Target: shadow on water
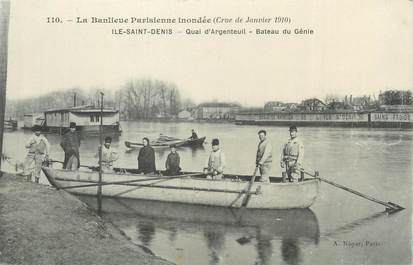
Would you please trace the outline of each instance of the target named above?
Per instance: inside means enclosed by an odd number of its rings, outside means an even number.
[[[186,231],[191,231],[191,234],[199,234],[201,239],[205,243],[198,247],[208,247],[209,264],[220,264],[225,252],[229,245],[234,245],[243,248],[248,248],[256,251],[255,264],[273,264],[273,255],[275,251],[274,241],[279,245],[282,259],[288,264],[298,264],[302,261],[300,243],[318,245],[320,234],[318,221],[316,215],[309,209],[271,210],[240,209],[171,203],[126,199],[104,198],[102,207],[106,217],[112,220],[115,224],[120,223],[121,228],[127,223],[131,226],[135,226],[137,235],[128,235],[134,237],[144,245],[149,247],[159,229],[167,232],[167,237],[171,244],[176,241],[178,236]],[[93,208],[96,208],[96,198],[91,196],[80,196],[81,199]]]
[[[356,228],[371,224],[376,221],[377,221],[382,218],[387,217],[388,219],[389,215],[388,212],[384,211],[382,212],[378,212],[363,218],[358,219],[346,224],[332,230],[325,232],[320,236],[325,237],[332,237],[338,235],[340,235],[346,233],[353,232]],[[394,213],[395,216],[398,213]]]

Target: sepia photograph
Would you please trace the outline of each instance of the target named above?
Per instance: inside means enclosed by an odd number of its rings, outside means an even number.
[[[131,264],[178,265],[403,265],[412,264],[413,94],[413,2],[409,0],[312,0],[308,1],[266,0],[99,0],[0,0],[0,265],[127,265]]]

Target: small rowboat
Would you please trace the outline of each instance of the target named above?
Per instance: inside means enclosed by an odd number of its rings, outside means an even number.
[[[173,144],[177,147],[193,147],[202,146],[204,142],[206,137],[201,137],[203,138],[193,139],[182,139],[166,140],[151,142],[150,146],[154,148],[169,148],[169,146]],[[143,147],[142,143],[131,142],[129,141],[125,141],[125,145],[127,148],[134,149],[138,149]]]
[[[247,188],[251,177],[247,176],[226,174],[224,180],[214,180],[206,179],[202,173],[190,172],[184,172],[182,176],[164,177],[157,175],[146,175],[132,174],[137,170],[118,170],[119,172],[102,174],[102,196],[108,197],[172,202],[227,207],[241,207],[244,197],[249,196],[248,204],[243,207],[258,209],[276,209],[307,208],[311,206],[317,197],[319,188],[319,180],[310,178],[296,183],[282,183],[281,178],[271,177],[271,183],[255,182],[247,195]],[[66,189],[73,194],[96,195],[99,175],[96,171],[71,171],[46,167],[41,167],[51,185],[59,189]]]

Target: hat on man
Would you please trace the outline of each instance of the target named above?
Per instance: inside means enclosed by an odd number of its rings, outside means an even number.
[[[219,145],[219,139],[216,138],[212,140],[212,145],[214,146]]]
[[[108,137],[105,138],[105,143],[111,143],[112,139],[112,138],[108,136]]]
[[[76,128],[76,123],[74,122],[70,122],[70,123],[69,127],[72,128]]]
[[[41,126],[36,124],[36,126],[35,124],[32,128],[33,131],[41,131]]]
[[[294,125],[293,125],[289,127],[289,131],[297,131],[297,127]]]

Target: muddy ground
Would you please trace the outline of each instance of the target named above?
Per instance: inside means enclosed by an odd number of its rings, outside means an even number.
[[[0,264],[62,264],[74,265],[81,264],[106,264],[111,265],[120,264],[147,264],[164,265],[172,263],[152,255],[140,247],[127,240],[112,224],[105,222],[83,203],[74,196],[64,191],[58,191],[54,188],[26,181],[15,175],[4,174],[0,178]]]

